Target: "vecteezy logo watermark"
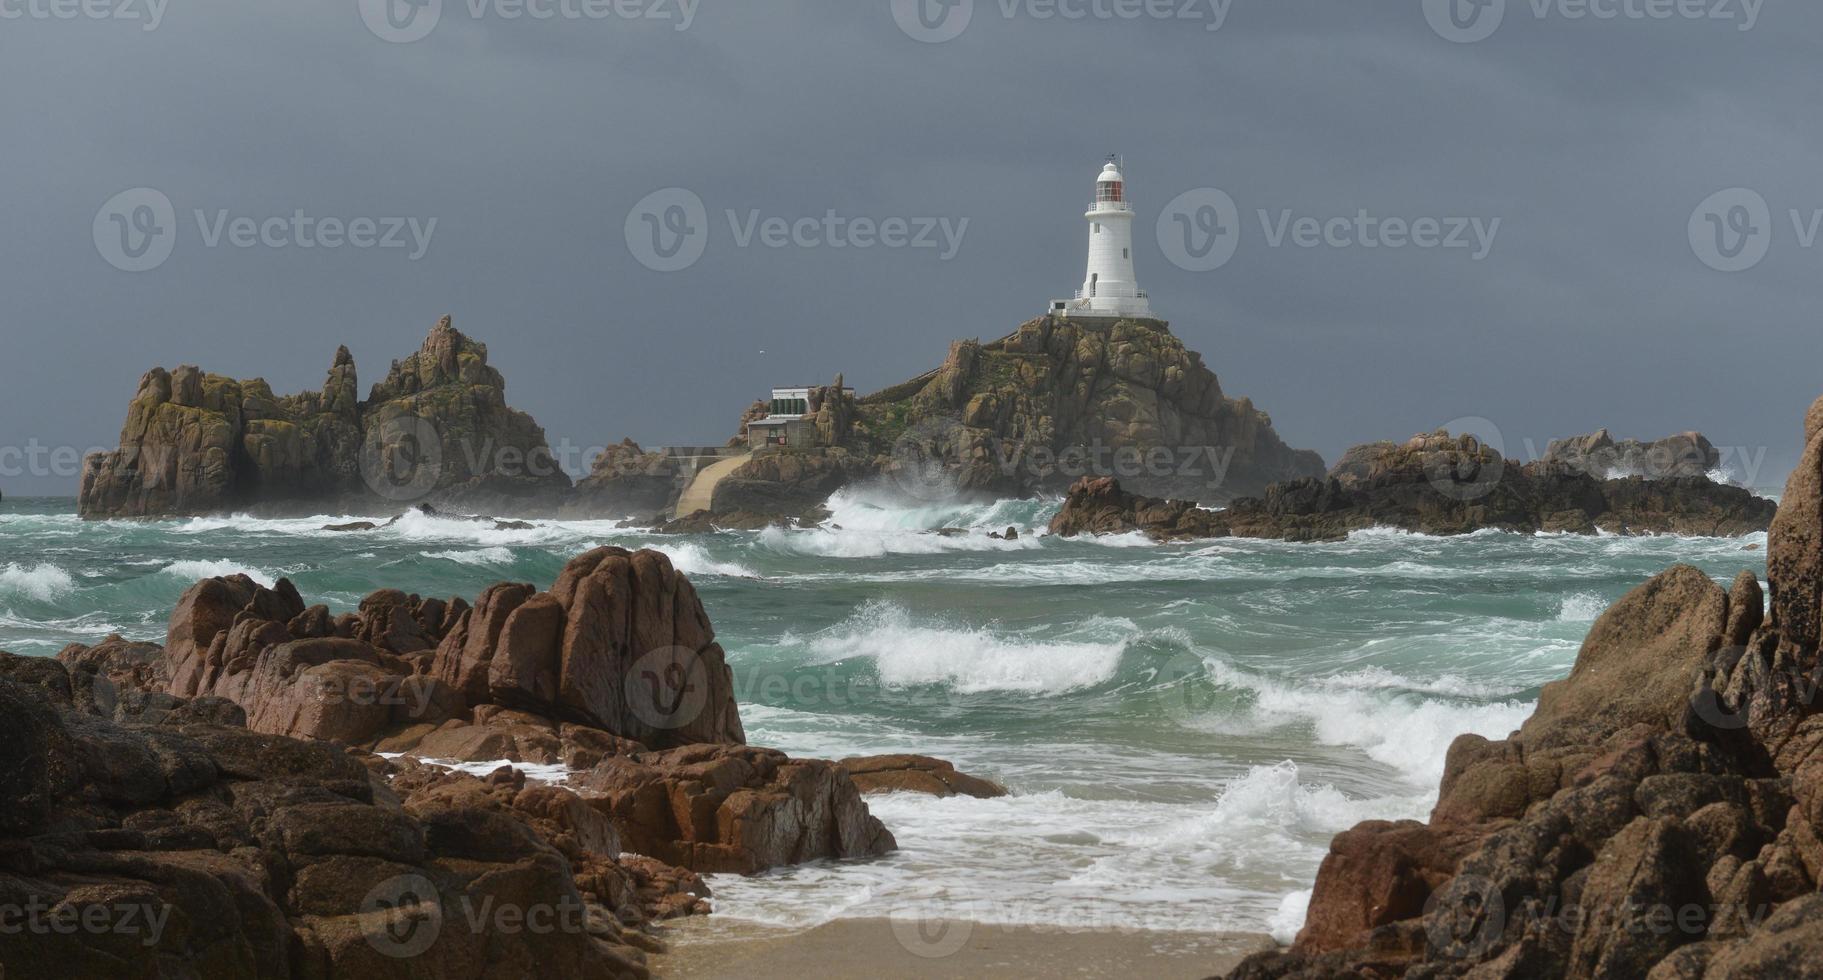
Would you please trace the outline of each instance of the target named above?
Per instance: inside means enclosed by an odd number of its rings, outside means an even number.
[[[101,256],[116,268],[129,272],[144,272],[158,267],[168,259],[175,245],[177,234],[177,223],[174,206],[165,194],[148,186],[124,190],[106,201],[96,214],[93,225],[94,242]]]
[[[943,889],[933,887],[895,908],[889,916],[890,926],[896,940],[904,950],[922,959],[937,959],[947,957],[960,951],[972,936],[975,921],[981,918],[972,901],[952,899]]]
[[[586,904],[576,895],[560,895],[555,901],[525,904],[499,900],[495,895],[464,893],[447,902],[433,881],[420,874],[406,874],[387,879],[369,891],[360,907],[360,928],[369,945],[384,956],[406,960],[427,953],[447,928],[466,928],[470,935],[581,935],[587,931],[589,917]]]
[[[1036,21],[1101,22],[1146,20],[1188,22],[1200,22],[1208,33],[1222,30],[1235,0],[993,0],[1004,20],[1026,19]],[[942,43],[959,37],[973,21],[977,0],[889,0],[892,16],[903,32],[922,43]]]
[[[444,923],[444,912],[441,897],[434,883],[421,875],[409,874],[387,879],[369,891],[361,905],[361,926],[364,937],[375,950],[386,956],[403,959],[421,955],[437,941]]]
[[[675,187],[656,191],[643,198],[629,211],[625,224],[625,235],[628,246],[635,258],[648,268],[660,272],[676,272],[693,266],[702,256],[707,248],[710,231],[707,209],[702,199],[692,191]]]
[[[649,651],[635,661],[628,673],[625,694],[628,706],[639,719],[658,731],[672,731],[687,727],[701,717],[709,698],[709,679],[702,657],[695,651],[684,647],[668,646]]]
[[[1500,941],[1506,929],[1506,907],[1504,898],[1495,881],[1463,873],[1432,893],[1425,903],[1423,919],[1432,954],[1439,958],[1476,959]]]
[[[820,216],[765,216],[759,209],[725,210],[729,239],[735,247],[744,249],[756,246],[772,249],[922,249],[936,251],[939,261],[950,261],[959,252],[969,225],[969,218],[845,216],[831,208]],[[688,189],[671,187],[648,194],[629,211],[624,226],[625,241],[632,255],[645,267],[660,272],[675,272],[690,268],[702,257],[711,241],[713,226],[703,199]]]
[[[1492,251],[1503,223],[1500,217],[1378,215],[1363,207],[1351,215],[1300,215],[1294,209],[1261,209],[1255,211],[1265,247],[1276,249],[1288,246],[1306,249],[1421,250],[1466,251],[1472,261],[1483,261]],[[1220,189],[1205,186],[1182,193],[1167,204],[1158,216],[1156,233],[1161,252],[1176,266],[1189,272],[1207,272],[1223,267],[1233,258],[1241,243],[1242,220],[1235,199]]]
[[[1587,21],[1662,21],[1675,19],[1691,21],[1712,21],[1733,23],[1738,31],[1751,31],[1757,23],[1764,0],[1522,0],[1537,21],[1554,19],[1572,22]],[[1422,0],[1424,16],[1434,32],[1444,39],[1457,43],[1475,43],[1491,37],[1505,21],[1510,0]]]
[[[953,416],[942,415],[929,417],[909,427],[894,442],[886,472],[889,478],[902,492],[917,500],[935,500],[953,497],[958,491],[957,474],[952,470],[951,461],[959,461],[966,432],[959,419]]]
[[[1222,686],[1212,674],[1209,663],[1199,654],[1186,650],[1174,654],[1155,674],[1152,682],[1157,697],[1167,716],[1181,725],[1190,725],[1213,716],[1222,699]]]
[[[1162,253],[1176,266],[1189,272],[1208,272],[1222,267],[1232,259],[1239,245],[1240,235],[1240,219],[1238,207],[1231,196],[1216,188],[1199,188],[1184,192],[1167,204],[1157,222],[1157,238]]]
[[[1428,481],[1437,492],[1450,499],[1466,503],[1485,497],[1498,486],[1505,471],[1505,441],[1500,429],[1490,420],[1479,417],[1462,417],[1447,422],[1441,431],[1452,438],[1445,445],[1428,448],[1421,459]]]
[[[686,31],[693,25],[700,0],[448,0],[472,20],[530,21],[645,21],[671,23],[675,31]],[[371,33],[389,43],[412,43],[427,37],[442,20],[446,0],[357,0],[360,17]]]
[[[368,428],[359,457],[359,471],[364,484],[375,494],[388,500],[405,501],[421,499],[435,489],[442,475],[444,461],[442,439],[434,423],[410,413],[389,417]]]
[[[1435,32],[1447,40],[1459,43],[1474,43],[1485,39],[1493,34],[1504,20],[1507,0],[1422,0],[1425,17]]]
[[[443,0],[358,0],[359,14],[369,30],[383,40],[393,43],[411,43],[426,37],[437,26],[442,14]]]
[[[239,216],[224,208],[211,211],[199,208],[192,211],[201,246],[212,249],[225,245],[236,248],[311,249],[335,250],[340,248],[406,250],[408,261],[417,261],[426,254],[437,227],[437,218],[316,216],[299,207],[287,215]],[[167,261],[176,247],[180,224],[170,197],[151,187],[138,187],[121,192],[105,201],[93,220],[93,240],[100,255],[113,267],[130,272],[149,272]]]
[[[975,0],[890,0],[892,16],[901,29],[915,40],[925,43],[943,43],[959,37],[968,27],[974,16]]]
[[[1716,192],[1700,203],[1690,216],[1687,229],[1691,247],[1701,262],[1713,269],[1727,273],[1743,272],[1756,266],[1767,256],[1773,243],[1774,229],[1770,206],[1764,196],[1751,189],[1736,187]],[[1808,248],[1815,243],[1819,218],[1823,218],[1823,210],[1817,211],[1807,225],[1797,210],[1793,208],[1791,215],[1801,246]]]
[[[0,20],[78,20],[138,22],[145,33],[156,30],[162,22],[169,0],[0,0]]]

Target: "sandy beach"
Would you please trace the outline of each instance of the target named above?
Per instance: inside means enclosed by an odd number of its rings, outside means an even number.
[[[1114,977],[1140,975],[1167,980],[1198,978],[1224,974],[1247,955],[1276,945],[1264,934],[1102,929],[1068,930],[957,921],[938,924],[880,918],[840,920],[805,929],[787,929],[712,917],[679,921],[662,934],[672,951],[652,959],[656,976],[756,980],[809,977],[932,978]]]

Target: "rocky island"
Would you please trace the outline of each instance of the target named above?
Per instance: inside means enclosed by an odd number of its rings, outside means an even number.
[[[1134,484],[1143,491],[1217,502],[1286,479],[1321,474],[1321,458],[1286,446],[1251,401],[1230,399],[1202,360],[1157,320],[1080,321],[1043,317],[994,342],[957,341],[939,368],[863,398],[837,382],[811,391],[810,445],[748,448],[748,424],[767,418],[764,402],[745,412],[728,447],[687,454],[647,451],[629,439],[608,448],[574,487],[553,459],[542,427],[505,401],[505,379],[487,363],[487,347],[463,335],[444,316],[416,354],[394,364],[363,401],[346,347],[338,351],[322,390],[277,398],[262,379],[238,381],[188,366],[147,372],[130,404],[118,449],[86,460],[78,508],[88,518],[183,516],[231,511],[383,513],[419,501],[441,508],[532,516],[676,516],[707,510],[722,527],[809,515],[838,488],[877,478],[915,494],[1019,495],[1063,491],[1077,475],[1116,456],[1168,455],[1172,465]],[[727,462],[696,506],[679,506],[699,468]]]
[[[277,398],[263,379],[239,381],[186,365],[171,371],[155,367],[141,378],[115,451],[89,456],[84,465],[77,507],[84,518],[188,516],[236,511],[377,513],[414,503],[502,512],[553,512],[572,483],[553,459],[543,431],[531,417],[506,405],[504,377],[487,363],[487,347],[461,334],[446,316],[431,330],[420,351],[393,365],[364,401],[359,398],[355,364],[346,347],[338,348],[322,390]]]
[[[868,484],[911,499],[990,499],[1070,492],[1053,533],[1143,531],[1162,540],[1225,535],[1323,541],[1373,526],[1451,535],[1490,527],[1519,532],[1743,534],[1766,529],[1774,507],[1746,490],[1714,483],[1717,450],[1694,431],[1650,443],[1614,439],[1605,431],[1553,443],[1542,459],[1523,465],[1472,439],[1441,432],[1354,447],[1327,474],[1317,454],[1288,448],[1249,399],[1230,399],[1202,360],[1157,320],[1077,320],[1047,315],[994,342],[956,341],[940,368],[870,395],[858,396],[841,381],[807,390],[805,412],[781,418],[762,402],[748,408],[726,447],[650,452],[628,439],[607,448],[574,486],[558,465],[538,423],[506,403],[504,378],[487,363],[487,348],[440,320],[417,353],[393,365],[364,401],[358,398],[353,360],[340,349],[322,390],[280,398],[260,379],[238,381],[188,367],[147,372],[130,406],[119,449],[87,459],[78,507],[85,518],[182,516],[225,512],[394,513],[407,506],[531,516],[628,518],[673,534],[822,521],[824,501],[842,488]],[[369,521],[334,526],[363,531]]]

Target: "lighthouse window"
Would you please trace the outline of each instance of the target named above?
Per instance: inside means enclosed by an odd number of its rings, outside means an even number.
[[[1097,184],[1097,202],[1121,202],[1123,198],[1123,183],[1110,181]]]
[[[1093,224],[1093,232],[1098,235],[1101,231],[1101,227],[1098,221]]]
[[[1127,259],[1130,258],[1130,248],[1123,248],[1123,259]]]

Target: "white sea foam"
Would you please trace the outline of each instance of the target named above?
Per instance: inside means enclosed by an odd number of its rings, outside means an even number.
[[[636,546],[658,551],[666,555],[677,570],[691,576],[718,576],[742,578],[760,578],[759,574],[751,568],[736,562],[722,561],[712,557],[702,545],[690,542],[677,543],[648,543]]]
[[[274,574],[255,567],[230,560],[181,560],[170,564],[161,570],[164,574],[191,581],[209,578],[244,574],[262,586],[271,587],[276,581]]]
[[[1585,592],[1567,596],[1562,599],[1557,619],[1561,622],[1592,622],[1608,607],[1608,603],[1599,595]]]
[[[1192,719],[1195,725],[1218,731],[1249,731],[1295,724],[1309,725],[1321,744],[1358,748],[1370,758],[1397,771],[1415,787],[1434,787],[1441,778],[1445,751],[1456,736],[1469,732],[1500,739],[1519,727],[1535,706],[1524,702],[1469,703],[1371,690],[1352,690],[1305,679],[1279,679],[1237,669],[1219,661],[1206,661],[1211,678],[1218,684],[1247,693],[1252,699],[1239,716],[1208,715]]]
[[[872,659],[881,683],[890,686],[941,684],[959,693],[1014,691],[1053,694],[1104,683],[1115,676],[1122,653],[1142,632],[1130,622],[1122,620],[1084,624],[1089,631],[1103,633],[1106,637],[1087,640],[1039,640],[982,627],[915,623],[905,608],[876,601],[852,618],[807,642],[811,651],[825,663],[854,658]]]
[[[894,794],[869,798],[870,807],[895,833],[901,849],[884,860],[799,868],[766,877],[712,876],[718,915],[795,926],[813,925],[830,919],[890,915],[914,908],[925,915],[1031,925],[1204,930],[1259,930],[1279,915],[1287,887],[1311,880],[1331,834],[1365,818],[1421,815],[1425,801],[1414,799],[1351,800],[1328,785],[1304,785],[1297,767],[1289,762],[1241,771],[1200,800],[1174,803],[1109,798],[1087,799],[1055,790],[986,800]]]
[[[510,564],[516,559],[511,549],[504,546],[497,546],[483,549],[458,549],[432,552],[428,551],[422,553],[424,557],[447,560],[466,565],[485,566]]]
[[[1274,940],[1282,945],[1290,945],[1304,926],[1313,889],[1302,889],[1288,894],[1282,899],[1278,911],[1268,920],[1268,931]]]
[[[4,568],[0,568],[0,595],[20,596],[41,601],[50,601],[76,589],[75,579],[66,571],[57,565],[49,563],[39,563],[28,567],[9,562]]]

